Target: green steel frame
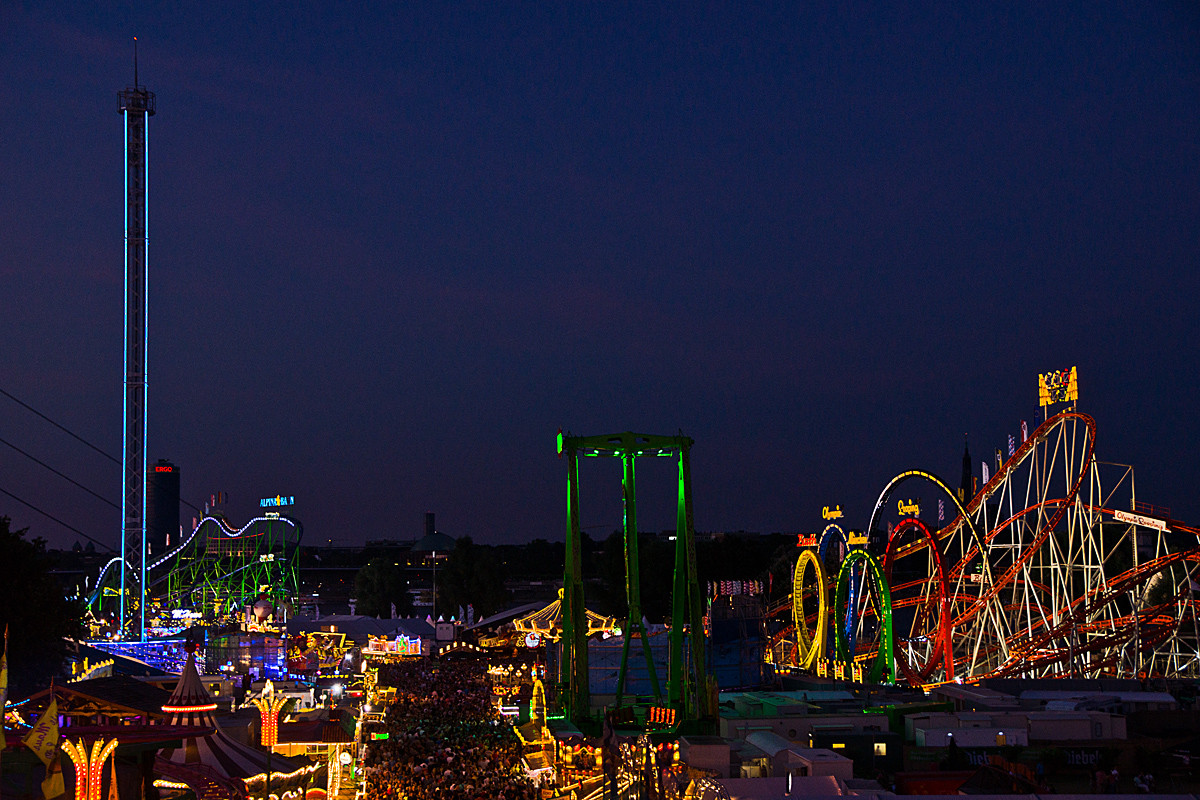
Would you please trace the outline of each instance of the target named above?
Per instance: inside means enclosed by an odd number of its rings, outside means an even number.
[[[705,720],[714,717],[713,697],[705,665],[705,635],[696,563],[690,472],[690,449],[695,441],[682,435],[665,437],[627,432],[602,436],[578,437],[559,433],[558,455],[566,454],[568,465],[566,554],[564,575],[562,656],[560,664],[560,703],[571,720],[590,717],[587,636],[581,556],[581,532],[579,518],[579,457],[617,457],[623,460],[624,532],[628,619],[623,627],[624,639],[615,703],[620,708],[624,694],[631,639],[640,638],[656,702],[664,702],[641,614],[637,523],[635,462],[637,457],[678,457],[677,523],[666,703],[686,717]],[[690,637],[691,670],[687,669],[684,656],[684,639]]]
[[[276,606],[293,601],[298,593],[298,556],[303,530],[299,522],[284,515],[256,517],[240,530],[233,529],[220,517],[206,516],[185,543],[158,563],[170,569],[164,578],[167,584],[165,602],[169,608],[185,608],[200,611],[205,619],[216,620],[240,610],[264,592]]]

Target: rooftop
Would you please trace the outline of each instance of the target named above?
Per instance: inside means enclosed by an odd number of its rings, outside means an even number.
[[[456,542],[453,538],[445,534],[439,532],[435,532],[425,536],[416,543],[412,548],[412,552],[449,552],[454,550]]]

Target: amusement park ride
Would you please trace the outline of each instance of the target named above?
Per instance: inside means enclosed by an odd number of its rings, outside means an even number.
[[[566,455],[568,463],[566,557],[562,598],[562,650],[559,694],[566,714],[577,721],[590,715],[586,609],[584,600],[579,513],[579,456],[622,458],[623,481],[626,596],[628,612],[614,706],[619,709],[623,702],[632,639],[639,638],[656,703],[664,703],[691,719],[709,718],[715,714],[705,663],[705,638],[696,562],[690,474],[690,448],[695,442],[686,436],[654,436],[629,432],[591,437],[558,434],[558,456]],[[667,692],[663,698],[641,612],[636,499],[635,465],[637,457],[676,457],[678,465],[677,520]],[[691,657],[684,660],[685,639]]]
[[[267,512],[235,530],[221,515],[207,514],[180,544],[155,560],[146,559],[146,577],[147,629],[153,629],[156,618],[155,608],[176,619],[195,620],[217,623],[240,619],[246,608],[265,601],[274,609],[286,608],[298,594],[298,557],[303,528],[298,521],[282,514]],[[102,571],[87,601],[94,616],[99,618],[119,604],[120,590],[116,584],[122,571],[118,559],[113,559]],[[140,609],[137,596],[126,599],[126,608]]]
[[[868,681],[902,681],[915,686],[998,677],[1088,677],[1195,676],[1200,673],[1200,629],[1196,613],[1200,531],[1169,518],[1169,510],[1138,502],[1132,468],[1095,460],[1096,421],[1075,409],[1077,380],[1074,369],[1041,377],[1041,404],[1070,403],[1031,432],[1011,438],[1007,460],[998,457],[994,475],[973,496],[956,493],[934,474],[919,469],[902,472],[885,485],[873,509],[866,535],[847,533],[835,522],[805,542],[795,568],[791,598],[792,622],[775,637],[775,662],[819,674],[846,673],[859,666]],[[947,506],[955,513],[949,523],[935,528],[920,518],[920,503],[893,500],[902,486],[938,494],[939,523]]]
[[[885,483],[863,532],[842,528],[840,507],[822,514],[828,524],[820,534],[801,538],[790,598],[791,621],[772,638],[771,659],[779,667],[875,682],[903,682],[915,686],[998,677],[1200,676],[1200,623],[1196,612],[1200,531],[1170,518],[1169,511],[1138,501],[1132,467],[1098,461],[1095,454],[1096,422],[1076,408],[1078,379],[1072,369],[1041,377],[1041,401],[1047,411],[1043,423],[1010,439],[1007,459],[997,450],[992,474],[977,488],[966,479],[957,491],[930,471],[909,469]],[[614,706],[626,705],[630,655],[643,658],[654,702],[686,719],[711,719],[714,712],[703,609],[697,573],[690,479],[690,437],[626,433],[586,437],[559,434],[559,454],[567,459],[567,526],[557,703],[574,720],[591,716],[578,490],[580,457],[622,459],[627,617]],[[285,608],[298,592],[297,560],[302,527],[284,514],[265,513],[236,530],[219,515],[207,515],[177,547],[145,564],[146,619],[166,614],[216,625],[236,620],[252,605]],[[660,684],[641,615],[635,465],[643,457],[674,458],[678,464],[677,531],[666,681]],[[122,571],[116,558],[102,573],[89,600],[95,614],[114,614]],[[144,616],[135,592],[125,592],[126,612]]]

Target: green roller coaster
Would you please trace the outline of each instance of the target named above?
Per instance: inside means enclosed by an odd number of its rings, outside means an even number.
[[[264,515],[254,519],[236,531],[222,517],[206,516],[187,541],[164,560],[171,563],[165,577],[166,585],[165,604],[172,608],[187,608],[201,613],[204,619],[216,621],[236,613],[264,594],[277,607],[292,601],[298,593],[298,556],[303,530],[299,522],[284,515]]]
[[[222,516],[206,515],[182,543],[147,566],[148,580],[146,596],[156,598],[165,608],[197,611],[204,620],[214,622],[226,620],[265,595],[277,608],[290,603],[298,594],[298,557],[303,528],[298,521],[282,514],[267,514],[253,519],[240,529],[234,529]],[[111,585],[121,571],[110,562],[100,576],[87,603],[96,613],[104,609],[109,598],[117,596],[120,590]]]

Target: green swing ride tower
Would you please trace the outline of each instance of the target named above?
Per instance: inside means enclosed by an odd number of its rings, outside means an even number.
[[[705,635],[697,572],[690,475],[690,448],[695,442],[686,436],[654,436],[627,432],[602,436],[578,437],[558,432],[558,453],[568,461],[566,553],[562,607],[562,656],[560,662],[560,702],[566,715],[574,721],[590,717],[587,632],[581,552],[581,531],[579,517],[579,457],[615,457],[623,460],[624,542],[628,612],[615,700],[618,709],[624,698],[631,642],[640,639],[655,702],[671,707],[685,719],[710,719],[716,714],[705,663]],[[641,613],[636,502],[635,462],[638,457],[677,457],[678,469],[677,522],[666,697],[662,693]],[[690,670],[685,660],[685,637],[690,649]]]

